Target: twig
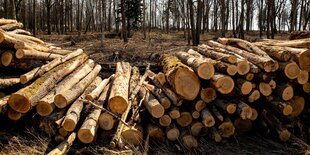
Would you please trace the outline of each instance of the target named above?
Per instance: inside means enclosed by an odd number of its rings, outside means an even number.
[[[98,109],[104,110],[103,111],[108,113],[121,122],[128,127],[130,127],[130,125],[124,121],[118,116],[112,112],[111,112],[105,108],[102,107],[97,105],[97,104],[91,101],[84,99],[80,99],[80,101],[87,103]]]

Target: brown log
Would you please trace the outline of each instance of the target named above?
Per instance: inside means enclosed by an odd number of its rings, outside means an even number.
[[[26,35],[31,36],[32,35],[31,32],[21,29],[16,29],[12,31],[7,32],[10,33],[23,35]]]
[[[4,110],[3,109],[7,106],[7,102],[9,98],[9,96],[4,96],[6,97],[0,97],[0,112],[1,114]]]
[[[198,100],[195,104],[194,106],[196,111],[200,111],[199,112],[203,110],[206,106],[206,103],[202,100]]]
[[[17,34],[8,33],[6,34],[12,37],[18,39],[16,40],[20,40],[35,44],[35,45],[39,45],[46,46],[46,43],[40,39],[32,36],[23,35]]]
[[[231,46],[223,45],[214,41],[210,40],[208,41],[208,45],[215,47],[223,48],[235,54],[237,54],[243,57],[249,61],[256,65],[267,72],[273,72],[277,70],[279,66],[277,62],[271,59],[264,57],[259,56],[255,54],[251,53],[245,51]]]
[[[78,68],[72,73],[65,78],[65,79],[58,83],[54,89],[48,93],[45,97],[41,99],[36,107],[36,109],[39,115],[44,116],[50,115],[55,108],[54,99],[55,95],[59,93],[60,92],[67,90],[71,88],[87,75],[93,68],[95,64],[94,61],[89,59],[88,61],[87,61],[82,65]]]
[[[39,76],[41,76],[45,73],[52,69],[58,65],[76,57],[82,54],[83,52],[83,50],[79,49],[75,51],[62,58],[58,58],[40,67],[34,69],[29,72],[24,74],[20,76],[20,80],[22,84],[24,84],[35,78]]]
[[[55,87],[56,83],[60,81],[64,77],[69,74],[76,68],[81,65],[85,60],[86,62],[87,57],[86,55],[82,55],[78,57],[77,57],[58,66],[46,73],[30,85],[12,94],[8,102],[10,107],[16,111],[19,112],[24,113],[28,112],[31,108],[31,107],[36,105],[40,99],[44,97],[50,91]]]
[[[8,24],[12,24],[17,23],[17,20],[13,19],[10,19],[0,18],[0,26]]]
[[[190,131],[191,129],[191,133],[193,136],[197,136],[201,135],[204,130],[205,127],[204,126],[200,121],[196,121],[192,123],[191,126]]]
[[[238,74],[243,75],[245,75],[251,71],[251,67],[251,65],[253,69],[252,70],[252,71],[256,72],[255,71],[253,67],[253,64],[251,64],[246,60],[238,59],[237,64],[236,68],[237,67]]]
[[[239,134],[243,134],[248,132],[251,131],[252,127],[252,123],[250,119],[246,119],[238,118],[234,120],[234,125],[236,129],[236,132]]]
[[[285,116],[286,116],[290,115],[293,111],[293,110],[292,106],[291,106],[285,102],[283,101],[277,100],[279,101],[273,101],[269,103],[275,108],[273,109],[275,109]]]
[[[62,127],[67,131],[72,132],[75,128],[80,118],[81,113],[84,105],[82,101],[78,98],[77,100],[73,102],[73,103],[69,108],[67,111],[66,115],[62,123]],[[86,88],[84,92],[80,97],[81,98],[85,98],[86,94],[87,94],[93,90],[99,85],[102,80],[100,77],[96,77],[96,79]]]
[[[212,113],[214,114],[216,118],[222,122],[224,121],[224,117],[223,116],[220,112],[216,107],[217,106],[212,105],[211,108]]]
[[[277,85],[276,81],[272,79],[273,80],[270,80],[269,84],[272,89],[276,89]]]
[[[167,115],[163,115],[163,116],[159,118],[159,124],[162,126],[166,127],[170,125],[172,121],[169,115],[165,114]]]
[[[58,129],[59,136],[60,134],[62,137],[66,137],[69,133],[69,132],[65,130],[65,129],[61,127],[61,128]]]
[[[18,22],[19,23],[13,23],[2,25],[1,24],[0,29],[7,31],[12,31],[16,29],[22,29],[23,28],[23,24]]]
[[[305,70],[301,70],[298,76],[297,77],[297,82],[300,84],[304,84],[308,82],[309,78],[309,72]]]
[[[1,78],[0,81],[0,89],[2,89],[10,87],[19,83],[20,83],[20,79],[18,78]]]
[[[208,108],[206,108],[202,110],[201,113],[202,123],[203,123],[205,127],[211,127],[215,125],[215,120]]]
[[[180,135],[180,132],[178,128],[174,125],[170,125],[170,126],[166,128],[166,131],[167,139],[171,141],[174,141],[178,139]]]
[[[303,91],[307,93],[310,93],[310,83],[308,82],[304,84],[303,85]]]
[[[86,88],[96,77],[99,73],[101,69],[101,67],[100,65],[96,65],[92,71],[84,78],[79,82],[71,88],[62,92],[59,93],[55,96],[54,101],[55,105],[59,108],[64,108],[73,102],[81,95]]]
[[[271,59],[269,55],[264,51],[257,47],[256,45],[249,42],[248,41],[236,38],[218,38],[218,40],[221,44],[228,45],[236,45],[242,48],[251,53],[264,57]]]
[[[73,52],[74,51],[69,50],[59,49],[48,49],[50,50],[46,52],[49,53],[62,55],[64,55],[64,56],[69,54]]]
[[[209,80],[214,74],[215,71],[212,63],[209,62],[209,59],[199,58],[201,57],[196,57],[188,53],[184,52],[180,52],[176,53],[176,55],[181,61],[183,63],[189,66],[193,69],[194,69],[198,76],[201,78],[205,80]]]
[[[257,119],[258,115],[258,113],[256,109],[252,108],[252,114],[251,118],[248,118],[252,121],[253,121]]]
[[[93,101],[98,98],[104,89],[109,83],[111,78],[113,79],[114,78],[114,74],[109,77],[103,80],[102,81],[93,91],[85,96],[85,99],[92,101]]]
[[[225,117],[224,121],[219,125],[218,130],[219,128],[219,132],[221,136],[222,137],[223,137],[227,138],[233,135],[234,135],[235,131],[235,128],[233,124],[229,118],[230,117]]]
[[[256,42],[255,44],[259,45],[274,46],[288,47],[303,48],[308,48],[310,45],[310,38],[305,38],[305,39],[289,40],[280,40],[282,41],[278,40],[278,41],[273,40],[269,40],[261,42]]]
[[[209,134],[212,139],[216,142],[218,142],[218,143],[222,141],[222,138],[220,134],[215,127],[212,127],[210,130]]]
[[[280,61],[286,62],[290,60],[292,56],[291,52],[288,50],[282,47],[276,46],[266,46],[262,45],[264,46],[258,46],[263,50],[270,56],[274,59]]]
[[[40,52],[35,50],[28,50],[22,49],[18,49],[15,54],[16,58],[19,59],[29,59],[46,60],[52,60],[54,59],[63,57],[62,55],[49,53]]]
[[[0,98],[2,98],[6,96],[7,95],[3,92],[0,92]]]
[[[168,109],[171,105],[171,101],[169,99],[164,93],[162,90],[162,89],[156,87],[156,86],[149,84],[144,83],[144,85],[158,100],[164,108],[164,109]]]
[[[293,52],[294,56],[293,54],[293,60],[299,63],[299,65],[302,70],[306,70],[306,71],[310,72],[310,50],[306,50],[304,51],[297,51],[299,52],[295,51]]]
[[[128,97],[129,83],[131,72],[131,67],[129,63],[127,62],[118,62],[117,65],[116,69],[115,78],[112,86],[108,104],[109,107],[112,112],[121,114],[127,109],[128,105]]]
[[[268,84],[270,83],[260,82],[259,85],[259,90],[262,95],[267,96],[271,95],[272,91],[272,89],[270,85]]]
[[[234,82],[232,78],[228,76],[218,73],[214,73],[216,74],[211,78],[211,81],[210,81],[212,85],[213,85],[216,90],[223,94],[227,94],[231,92],[233,90],[234,86]]]
[[[160,88],[171,101],[173,105],[178,106],[182,105],[183,100],[172,90],[168,87],[166,86],[168,85],[163,85],[154,77],[156,76],[154,72],[149,71],[149,75],[148,76],[149,78],[156,87]]]
[[[169,117],[170,115],[171,119],[176,119],[180,117],[181,115],[179,110],[180,109],[176,107],[172,107],[169,112]]]
[[[9,119],[15,121],[20,120],[18,119],[22,119],[20,118],[24,115],[23,114],[14,110],[10,108],[8,108],[7,114]]]
[[[235,100],[235,101],[237,104],[237,112],[239,116],[243,119],[250,119],[252,116],[252,109],[249,105],[244,102],[239,100]]]
[[[155,78],[159,81],[161,85],[163,85],[167,82],[166,79],[165,74],[161,72],[160,72],[156,74]]]
[[[192,135],[188,132],[190,131],[184,130],[186,131],[182,131],[180,135],[181,142],[182,142],[185,147],[189,149],[198,147],[198,143],[196,138]]]
[[[180,117],[176,119],[177,124],[181,126],[181,127],[185,127],[190,125],[192,123],[192,119],[193,119],[191,114],[188,112],[181,112],[180,115]]]
[[[164,114],[164,110],[165,112],[164,108],[159,102],[146,88],[142,87],[141,86],[140,92],[140,96],[145,99],[143,101],[144,105],[150,114],[155,118],[159,118],[163,116]]]
[[[254,78],[254,74],[252,73],[248,73],[245,77],[247,81],[252,81]]]
[[[200,112],[194,110],[192,111],[191,112],[192,118],[194,119],[198,119],[200,116]]]
[[[217,96],[216,94],[216,90],[213,88],[209,87],[207,88],[202,88],[200,92],[200,97],[205,103],[209,103],[215,100]]]
[[[283,72],[287,78],[292,79],[293,79],[297,78],[300,73],[300,69],[296,63],[294,62],[282,62],[284,63],[280,63],[280,68],[279,68],[282,72],[283,70]]]
[[[194,100],[197,96],[199,94],[200,86],[200,82],[198,78],[192,69],[180,62],[180,60],[174,56],[164,55],[163,58],[162,64],[164,73],[165,73],[167,80],[177,94],[187,100]],[[185,84],[184,80],[185,81],[187,82]]]
[[[227,101],[222,99],[216,99],[214,102],[215,105],[219,108],[220,108],[225,111],[229,113],[230,114],[231,114],[235,113],[237,108],[237,104],[230,102]]]
[[[134,126],[127,127],[129,126],[124,126],[124,128],[121,134],[121,138],[122,138],[121,140],[125,143],[126,143],[130,146],[135,145],[133,146],[140,145],[143,141],[143,129],[140,125],[136,124],[132,125]]]
[[[279,84],[279,85],[275,92],[277,92],[275,93],[279,96],[285,101],[292,99],[294,95],[294,91],[292,86],[288,83],[281,83],[283,84]]]
[[[239,78],[234,82],[236,83],[236,87],[240,90],[243,95],[247,95],[251,92],[253,87],[252,88],[252,83],[243,79]]]
[[[47,47],[43,45],[37,44],[33,42],[31,42],[28,40],[15,40],[14,42],[13,49],[14,47],[17,51],[19,49],[34,50],[47,53],[52,53],[57,54],[57,52],[54,53],[54,50]]]
[[[219,72],[230,75],[230,76],[234,76],[238,71],[238,70],[237,66],[229,64],[224,62],[218,61],[218,62],[214,64],[214,66],[217,72]]]
[[[291,134],[287,129],[282,126],[282,124],[278,118],[277,118],[269,111],[264,110],[262,113],[262,115],[264,118],[264,119],[269,126],[274,129],[278,133],[280,140],[285,141],[289,140],[291,135]]]
[[[73,144],[73,141],[74,143],[76,137],[76,133],[72,132],[74,133],[70,134],[70,136],[60,144],[57,147],[47,154],[48,155],[62,155],[67,154],[68,151]]]
[[[14,52],[12,51],[6,51],[2,53],[1,56],[1,62],[3,66],[9,66],[13,60],[14,58]]]
[[[114,127],[116,119],[115,121],[115,119],[112,115],[106,112],[105,112],[101,114],[98,121],[99,121],[99,124],[101,128],[102,129],[108,131],[106,130],[110,130]]]
[[[259,91],[255,89],[254,88],[248,97],[248,102],[252,103],[256,101],[260,98],[260,91]]]
[[[162,141],[165,139],[165,134],[164,132],[161,128],[156,125],[152,124],[148,124],[147,129],[147,131],[151,139]]]
[[[199,46],[198,47],[198,52],[205,56],[214,60],[218,60],[224,62],[230,63],[232,64],[237,63],[237,58],[236,56],[223,53],[220,53],[215,51],[211,48],[207,47],[204,47],[207,45],[201,45]]]
[[[129,88],[130,96],[134,91],[134,90],[137,86],[138,84],[139,86],[140,76],[140,72],[138,67],[134,66],[135,67],[132,67],[131,71],[131,75],[129,83]]]
[[[289,115],[292,117],[296,117],[300,115],[304,109],[305,107],[305,101],[304,97],[300,96],[295,96],[290,100],[289,99],[288,104],[291,106],[293,110],[291,114]]]

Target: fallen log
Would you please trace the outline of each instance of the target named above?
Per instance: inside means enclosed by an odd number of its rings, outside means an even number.
[[[282,47],[274,46],[258,46],[274,59],[278,60],[279,61],[286,62],[290,60],[292,56],[292,55],[289,50]]]
[[[214,102],[214,103],[217,107],[223,109],[221,110],[225,111],[229,114],[231,114],[235,113],[235,112],[237,108],[237,104],[230,102],[227,101],[222,99],[216,99]]]
[[[259,42],[254,43],[258,45],[273,46],[290,47],[299,48],[306,48],[310,47],[310,38],[305,38],[305,39],[289,40],[282,40],[277,41],[271,40],[260,42]]]
[[[131,72],[131,67],[129,63],[127,62],[118,62],[117,65],[116,69],[115,78],[113,82],[109,99],[108,105],[111,111],[115,113],[121,114],[127,109],[128,105],[128,97],[129,83]]]
[[[155,86],[150,84],[144,83],[144,85],[158,100],[164,108],[164,109],[168,109],[171,105],[171,103],[169,99],[163,92],[160,88],[158,88]]]
[[[110,80],[114,78],[114,74],[109,77],[103,80],[102,81],[93,91],[85,96],[85,99],[92,101],[93,101],[98,98],[106,86],[109,84]]]
[[[209,80],[214,74],[214,68],[212,62],[210,62],[210,59],[205,59],[197,57],[194,56],[188,53],[184,52],[180,52],[176,53],[176,55],[181,61],[183,63],[189,66],[193,69],[194,69],[198,76],[203,79],[205,80]]]
[[[18,78],[1,78],[0,81],[0,89],[4,89],[10,87],[19,83],[20,83],[20,79]]]
[[[159,102],[146,88],[142,87],[140,89],[140,96],[145,99],[143,101],[144,105],[148,111],[152,116],[152,117],[157,118],[159,118],[163,116],[164,114],[164,110],[165,112],[164,108]]]
[[[294,95],[294,91],[292,86],[288,83],[281,83],[283,84],[279,84],[279,85],[276,90],[277,91],[275,91],[278,96],[279,96],[285,101],[292,99]]]
[[[210,79],[211,81],[212,86],[219,92],[223,94],[227,94],[231,92],[233,90],[234,86],[234,82],[232,78],[228,76],[218,73],[214,73],[216,74]]]
[[[73,144],[73,141],[74,143],[76,137],[76,133],[72,133],[67,139],[57,146],[57,147],[47,154],[48,155],[62,155],[67,154],[68,151]]]
[[[233,64],[237,63],[237,58],[236,56],[223,53],[220,53],[215,51],[210,47],[209,47],[206,45],[202,45],[198,46],[198,52],[205,56],[214,60],[219,60],[217,61],[225,62]]]
[[[55,96],[54,101],[55,105],[59,108],[64,108],[70,104],[81,95],[86,88],[96,77],[99,73],[101,69],[101,67],[100,65],[96,65],[92,71],[84,78],[79,82],[71,88],[62,92],[59,93]]]
[[[79,98],[85,98],[86,94],[87,94],[93,90],[99,85],[102,80],[100,77],[96,77],[93,81],[85,90],[81,96],[77,99],[72,104],[67,111],[67,112],[61,126],[67,131],[70,132],[74,131],[78,122],[80,118],[81,113],[84,105],[83,104],[83,103]]]
[[[18,112],[24,113],[28,112],[31,108],[31,107],[36,105],[39,101],[42,98],[52,90],[58,81],[59,82],[65,76],[69,74],[75,69],[79,66],[85,61],[86,61],[87,57],[86,55],[82,55],[78,57],[77,57],[58,66],[46,73],[30,85],[16,92],[11,95],[8,102],[10,107],[13,109]]]
[[[52,60],[57,58],[61,58],[63,56],[61,55],[49,53],[40,52],[35,50],[30,50],[18,49],[15,54],[16,58],[19,59],[29,59],[46,60]]]
[[[21,29],[16,29],[12,31],[7,32],[10,33],[23,35],[26,35],[31,36],[32,35],[31,32]]]
[[[0,26],[4,25],[17,23],[17,20],[11,19],[0,18]]]
[[[180,62],[180,60],[174,56],[164,55],[163,58],[162,62],[163,70],[166,76],[167,80],[177,94],[187,100],[192,100],[196,98],[196,97],[199,93],[200,87],[200,83],[198,78],[194,72],[187,66]],[[184,81],[188,81],[186,83],[182,82]]]
[[[54,99],[55,95],[56,95],[61,92],[67,90],[71,88],[87,75],[92,70],[95,65],[94,61],[89,59],[88,61],[87,61],[73,72],[69,75],[63,80],[56,85],[56,87],[43,98],[41,99],[36,107],[36,109],[39,115],[44,116],[50,115],[55,108]]]
[[[18,22],[19,23],[11,23],[3,25],[0,26],[0,29],[7,31],[12,31],[16,29],[22,29],[23,28],[23,24]]]
[[[52,69],[58,65],[63,63],[82,54],[83,55],[83,50],[81,49],[79,49],[69,54],[62,58],[59,58],[55,59],[49,63],[46,64],[40,67],[38,67],[20,76],[20,80],[22,84],[24,84],[35,78],[39,76],[41,76],[45,73]]]
[[[209,103],[215,100],[217,96],[216,91],[214,88],[208,87],[206,88],[202,88],[200,92],[200,97],[205,103]]]

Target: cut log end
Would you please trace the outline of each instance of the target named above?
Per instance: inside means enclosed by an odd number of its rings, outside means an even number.
[[[5,66],[9,66],[10,65],[13,58],[13,54],[10,52],[5,52],[3,53],[2,53],[1,57],[1,61],[4,67]]]
[[[242,62],[238,62],[237,67],[238,74],[242,75],[246,75],[250,70],[250,66],[248,62],[246,61],[240,61]]]
[[[222,137],[226,137],[227,138],[231,136],[235,133],[235,128],[232,122],[230,121],[226,121],[228,122],[223,122],[219,127],[219,133],[220,133]]]
[[[234,65],[229,65],[227,68],[226,73],[227,71],[227,74],[232,76],[236,75],[236,74],[238,71],[238,67]]]
[[[67,105],[68,101],[65,96],[64,96],[61,94],[57,94],[54,99],[54,101],[55,105],[59,108],[65,108]]]
[[[63,128],[67,131],[71,132],[75,129],[76,125],[76,123],[73,119],[68,118],[64,119],[64,120],[62,124]]]
[[[201,132],[204,127],[204,125],[200,122],[196,122],[192,124],[191,127],[191,132],[193,136],[199,136]]]
[[[292,63],[289,63],[285,66],[284,71],[285,75],[290,79],[294,79],[297,78],[300,72],[299,66],[294,62],[290,62]]]
[[[232,92],[232,91],[234,87],[234,82],[232,78],[228,76],[223,76],[219,78],[214,84],[218,91],[223,94],[227,94],[231,92]]]
[[[52,105],[46,102],[42,101],[40,101],[36,107],[37,113],[41,116],[47,116],[51,114],[54,108],[53,109]]]
[[[197,72],[198,76],[203,79],[207,80],[211,79],[211,78],[214,74],[215,70],[213,65],[210,63],[207,62],[202,64],[198,67]]]
[[[192,115],[188,112],[182,112],[180,115],[180,117],[176,119],[177,123],[182,127],[184,127],[189,126],[192,122]]]
[[[193,113],[192,111],[192,116],[194,119],[198,119],[200,117],[200,113],[198,111],[194,111]]]
[[[202,100],[198,100],[195,105],[195,110],[199,111],[199,112],[205,108],[206,107],[206,103]]]
[[[307,93],[310,93],[310,83],[306,82],[308,83],[303,84],[303,91]]]
[[[215,125],[215,119],[212,117],[207,117],[203,119],[202,122],[206,127],[211,127]]]
[[[217,97],[215,89],[211,88],[203,88],[200,92],[200,96],[203,101],[207,103],[209,103],[213,101]]]
[[[174,82],[175,89],[176,93],[183,97],[184,99],[189,100],[194,100],[199,93],[200,87],[200,83],[198,78],[195,73],[185,68],[182,68],[178,69],[175,75]],[[184,82],[185,81],[187,82]]]
[[[11,95],[8,101],[9,106],[14,110],[21,113],[25,113],[29,111],[31,107],[31,104],[29,99],[23,95],[18,93],[15,93]]]
[[[180,113],[178,109],[174,109],[169,112],[169,117],[170,115],[171,119],[176,119],[180,117]]]
[[[259,91],[263,94],[261,95],[267,96],[271,95],[272,91],[272,90],[271,86],[267,83],[261,82],[259,85]]]
[[[185,147],[190,148],[194,148],[198,147],[198,143],[195,137],[191,135],[186,135],[182,137],[182,143],[183,143]]]
[[[169,109],[171,105],[171,101],[167,98],[161,98],[160,101],[161,105],[165,108],[163,109]]]
[[[248,118],[253,121],[257,119],[258,115],[258,113],[256,109],[252,108],[252,114],[251,118]]]
[[[280,140],[285,141],[289,140],[291,135],[291,134],[288,130],[284,129],[286,130],[279,131],[279,136]]]
[[[301,68],[302,69],[307,71],[310,72],[310,50],[309,50],[302,52],[299,56],[299,64]]]
[[[23,84],[25,84],[29,81],[26,75],[21,75],[20,78],[20,82]]]
[[[22,116],[22,114],[21,113],[14,110],[10,108],[9,107],[7,114],[9,119],[12,120],[16,121],[20,119]]]
[[[236,113],[235,112],[237,108],[237,105],[235,104],[229,103],[231,104],[227,105],[226,111],[230,114]]]
[[[254,74],[253,73],[250,73],[246,74],[246,80],[249,81],[253,80],[254,78]]]
[[[259,91],[255,89],[255,91],[254,89],[250,95],[249,94],[248,100],[251,104],[252,103],[259,99],[260,97],[260,92]]]
[[[163,115],[163,116],[159,118],[159,124],[162,126],[166,127],[170,125],[172,121],[169,115]]]
[[[111,115],[107,113],[102,113],[99,118],[99,123],[100,127],[104,130],[110,130],[114,127],[115,121],[112,115]]]
[[[290,116],[295,117],[299,116],[302,112],[304,109],[305,105],[305,101],[304,97],[298,96],[294,96],[289,102],[289,104],[292,108],[293,109],[291,114],[290,115]]]
[[[287,116],[291,114],[292,114],[293,110],[292,106],[288,105],[286,105],[283,109],[282,114],[283,112],[283,115]]]
[[[61,136],[66,137],[67,136],[69,132],[67,131],[63,128],[59,128],[58,131]]]
[[[309,79],[309,75],[308,71],[304,70],[301,70],[298,76],[297,77],[297,81],[299,84],[303,84],[307,83]]]
[[[90,130],[86,129],[80,129],[78,132],[78,139],[82,142],[86,144],[93,142],[95,137],[93,135]]]
[[[120,96],[115,96],[109,100],[109,107],[111,110],[111,111],[116,113],[121,114],[125,111],[128,105],[127,101],[122,97]]]
[[[164,114],[165,109],[164,108],[162,105],[158,104],[158,105],[153,106],[150,112],[153,117],[158,118],[162,117]]]
[[[122,137],[122,141],[123,140],[128,143],[132,145],[138,145],[142,143],[143,139],[143,134],[138,128],[134,127],[129,128],[126,126],[124,126],[124,129],[122,133],[121,132]]]
[[[288,100],[289,100],[293,97],[294,93],[293,87],[289,85],[285,88],[284,89],[282,93],[282,96],[281,96],[283,100],[287,101]]]
[[[180,132],[178,128],[172,128],[168,130],[166,134],[168,140],[169,139],[170,141],[174,141],[178,139],[180,135]]]
[[[242,119],[247,119],[252,117],[252,108],[248,106],[244,106],[246,107],[243,107],[241,111],[240,116]]]
[[[247,81],[243,83],[241,87],[241,91],[243,95],[247,95],[251,92],[253,87],[252,88],[252,83]]]

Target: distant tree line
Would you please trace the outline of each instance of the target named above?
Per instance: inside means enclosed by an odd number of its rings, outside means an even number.
[[[50,34],[54,32],[60,34],[64,34],[70,32],[86,33],[89,31],[96,31],[100,32],[107,31],[114,31],[122,34],[122,38],[127,42],[127,36],[132,29],[138,30],[142,29],[146,38],[146,33],[156,30],[161,30],[167,33],[174,31],[184,31],[184,36],[195,45],[199,44],[200,34],[211,31],[219,31],[220,36],[224,36],[228,30],[232,30],[234,37],[244,38],[245,33],[252,30],[259,30],[261,36],[265,35],[269,38],[274,38],[274,35],[282,31],[288,31],[305,30],[310,29],[310,0],[0,0],[0,17],[17,19],[19,21],[23,22],[26,29],[32,30],[34,34],[38,31],[42,31]]]

